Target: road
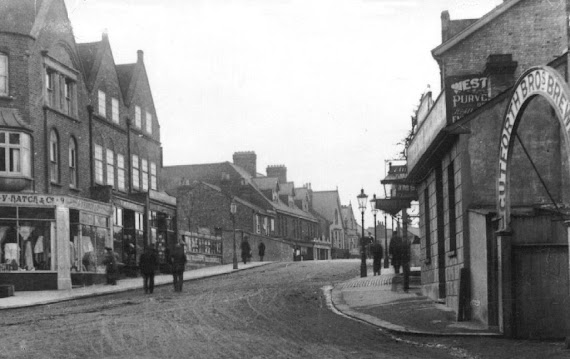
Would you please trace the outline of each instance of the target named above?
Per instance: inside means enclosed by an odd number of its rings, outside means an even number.
[[[153,295],[146,295],[140,290],[49,305],[0,312],[0,357],[5,358],[445,358],[462,358],[504,357],[497,352],[485,351],[485,342],[477,339],[459,342],[455,339],[413,338],[402,338],[334,313],[326,306],[326,299],[321,288],[359,276],[358,262],[334,261],[314,262],[276,263],[227,275],[184,283],[183,293],[175,293],[170,286],[157,287]]]

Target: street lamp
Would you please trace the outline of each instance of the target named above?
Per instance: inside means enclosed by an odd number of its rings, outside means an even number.
[[[384,213],[384,218],[385,236],[385,245],[384,268],[389,268],[389,256],[387,238],[388,233],[387,230],[387,215],[385,211]]]
[[[238,265],[236,247],[236,239],[235,220],[235,216],[237,212],[237,205],[233,199],[232,200],[230,206],[230,211],[232,219],[233,227],[233,270],[238,269]]]
[[[362,216],[362,226],[361,249],[361,277],[366,277],[367,275],[366,255],[365,251],[364,236],[364,213],[366,209],[367,201],[368,196],[365,194],[363,189],[361,189],[361,193],[357,196],[359,208],[361,212]]]
[[[374,193],[373,198],[370,202],[371,202],[371,210],[373,214],[374,218],[374,243],[378,242],[377,241],[377,234],[376,221],[376,217],[378,210],[376,207],[376,196]]]

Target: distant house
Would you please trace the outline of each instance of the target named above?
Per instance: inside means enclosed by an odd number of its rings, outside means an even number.
[[[340,198],[338,190],[332,190],[330,191],[312,191],[312,201],[314,210],[330,222],[330,236],[332,244],[332,258],[345,258],[349,256],[349,251],[350,249],[345,237],[345,229],[342,217],[342,207],[340,202]]]

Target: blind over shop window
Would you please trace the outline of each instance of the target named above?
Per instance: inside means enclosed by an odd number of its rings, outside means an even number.
[[[55,270],[54,265],[53,256],[51,252],[51,241],[55,234],[55,211],[51,208],[7,207],[0,207],[0,271],[11,271],[26,270],[30,271],[51,270]]]

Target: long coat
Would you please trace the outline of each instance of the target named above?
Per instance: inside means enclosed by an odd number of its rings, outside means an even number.
[[[241,254],[242,258],[249,258],[251,253],[251,248],[249,242],[246,240],[244,240],[241,244]]]
[[[156,255],[153,250],[152,252],[145,252],[140,256],[139,263],[139,267],[142,274],[154,274],[158,266],[158,260]]]

